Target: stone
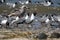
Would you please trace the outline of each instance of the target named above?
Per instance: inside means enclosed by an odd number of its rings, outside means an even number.
[[[38,34],[37,38],[42,39],[47,39],[48,36],[44,33],[39,33],[41,34]]]
[[[50,37],[51,38],[60,38],[60,33],[53,32]]]

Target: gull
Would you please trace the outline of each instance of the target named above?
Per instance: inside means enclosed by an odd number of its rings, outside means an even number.
[[[60,16],[55,16],[56,19],[59,23],[60,21]]]
[[[45,6],[50,6],[51,4],[51,2],[47,1],[45,3],[45,1],[42,3],[41,4]]]
[[[18,2],[21,3],[22,5],[27,4],[30,2],[28,0],[24,2],[20,1]]]
[[[49,23],[50,19],[49,21],[48,15],[46,16],[47,15],[43,15],[41,19],[42,22]]]
[[[7,3],[5,4],[11,7],[15,8],[16,4],[14,3],[8,3],[10,2]]]
[[[0,17],[3,18],[1,20],[1,24],[6,24],[7,22],[7,17],[5,16]]]
[[[47,23],[50,21],[48,17],[45,21]]]
[[[6,24],[7,23],[7,19],[5,19],[1,21],[1,24]]]
[[[32,14],[30,19],[33,20],[34,20],[35,17],[33,13]]]
[[[16,19],[12,21],[11,24],[12,24],[20,19],[19,18],[18,16],[15,18]]]
[[[27,4],[30,2],[28,0],[24,3]]]
[[[0,1],[5,2],[3,0]]]
[[[35,18],[34,14],[32,13],[30,17],[29,14],[26,14],[25,18],[25,22],[28,23],[32,22]]]
[[[25,3],[20,1],[18,2],[23,5]]]
[[[41,21],[44,22],[46,19],[46,15],[44,15],[41,17]]]
[[[4,27],[7,26],[5,27],[9,26],[8,19],[5,15],[4,17],[1,17],[0,23],[1,27],[4,26]]]
[[[55,21],[54,16],[52,14],[51,19],[53,21]]]
[[[28,13],[25,17],[25,19],[26,21],[29,17]]]
[[[26,10],[25,8],[28,8],[24,5],[22,6],[21,6],[19,10],[14,12],[14,13],[9,14],[8,16],[9,16],[16,15],[14,16],[18,15],[21,16],[19,15],[23,14],[23,16]]]

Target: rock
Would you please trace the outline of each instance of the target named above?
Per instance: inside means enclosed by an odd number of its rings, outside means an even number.
[[[57,33],[55,32],[51,34],[50,38],[60,38],[60,33]]]
[[[41,34],[38,34],[37,38],[42,39],[47,39],[48,36],[44,33],[39,33]]]

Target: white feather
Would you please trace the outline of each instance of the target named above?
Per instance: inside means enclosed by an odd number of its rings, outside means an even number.
[[[16,6],[14,2],[13,7],[14,8]]]
[[[55,16],[55,18],[58,19],[56,20],[60,22],[60,16]]]
[[[29,17],[27,14],[25,18],[27,20]]]
[[[45,22],[48,23],[50,20],[47,18]]]
[[[30,2],[28,1],[27,0],[25,4],[28,4]]]
[[[23,5],[24,4],[28,4],[30,2],[28,1],[23,2],[19,1],[19,3]]]
[[[60,17],[57,18],[60,23]]]
[[[18,2],[23,5],[25,3],[20,1]]]
[[[7,22],[7,20],[3,20],[2,19],[1,24],[6,24]]]
[[[34,20],[34,16],[35,17],[33,13],[32,14],[30,20]]]
[[[21,9],[25,7],[25,6],[24,4],[21,8]]]
[[[4,2],[4,0],[0,0],[3,2]]]
[[[14,8],[16,6],[15,3],[6,3],[6,5],[7,5]]]
[[[52,20],[53,22],[54,20],[53,16],[52,18],[51,16]]]
[[[47,3],[49,7],[51,4],[52,3],[48,1]]]
[[[19,20],[19,17],[16,17],[16,20]]]
[[[50,6],[51,4],[52,3],[48,1],[46,2],[40,3],[43,4],[45,6]]]
[[[17,18],[10,23],[12,24],[20,19],[19,18],[19,17],[15,17]]]

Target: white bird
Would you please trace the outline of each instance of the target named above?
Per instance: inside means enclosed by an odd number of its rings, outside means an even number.
[[[42,22],[46,20],[46,16],[44,14],[41,18],[41,20]]]
[[[45,6],[50,6],[51,4],[51,2],[47,1],[46,3],[45,1],[42,3],[41,4]]]
[[[6,24],[7,23],[7,19],[3,20],[2,19],[1,24]]]
[[[3,2],[4,2],[4,0],[0,0]]]
[[[27,6],[25,5],[24,5],[20,7],[22,8],[20,9],[22,9]]]
[[[26,21],[29,17],[27,14],[25,17],[25,19]]]
[[[33,13],[32,13],[30,17],[28,14],[25,16],[25,19],[26,23],[29,23],[35,19],[35,17]]]
[[[15,2],[12,7],[15,8],[16,4],[15,6]]]
[[[44,15],[41,19],[42,22],[49,23],[50,20],[49,20],[48,16]]]
[[[15,8],[16,4],[14,3],[8,3],[10,2],[7,3],[5,4],[11,7]]]
[[[25,2],[19,1],[20,4],[25,5],[23,4],[28,4],[30,2],[28,1],[23,1]]]
[[[18,16],[15,18],[16,19],[12,21],[11,24],[12,24],[20,19],[19,18]]]
[[[58,21],[60,22],[60,16],[58,16],[55,17],[57,20]]]
[[[25,3],[20,1],[18,2],[23,5]]]
[[[48,18],[44,21],[47,23],[49,23],[50,20]]]
[[[26,1],[25,4],[28,4],[29,2],[30,1]]]
[[[33,13],[32,12],[31,19],[32,20],[34,20],[35,17]]]
[[[55,21],[53,17],[51,17],[52,21]]]
[[[9,26],[8,19],[8,18],[4,16],[5,17],[1,17],[0,22],[1,28],[2,26],[5,27]]]

